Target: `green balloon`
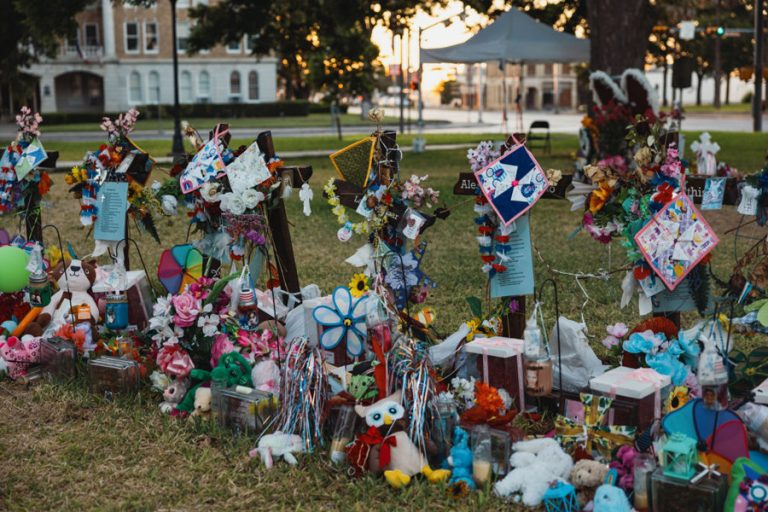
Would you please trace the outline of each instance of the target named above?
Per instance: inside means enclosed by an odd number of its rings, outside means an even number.
[[[0,292],[7,293],[11,293],[21,291],[27,286],[29,278],[29,272],[26,268],[29,257],[26,252],[19,248],[14,246],[4,246],[0,248],[0,288]]]

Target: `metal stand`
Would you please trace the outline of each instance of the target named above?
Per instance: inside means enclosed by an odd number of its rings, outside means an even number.
[[[538,292],[536,295],[537,301],[541,304],[543,304],[542,300],[543,292],[548,283],[552,285],[555,307],[555,320],[557,336],[558,358],[558,381],[559,409],[562,413],[564,405],[564,399],[562,381],[562,366],[561,343],[561,334],[559,324],[560,313],[559,306],[559,301],[557,284],[554,279],[551,278],[544,281],[539,288]]]

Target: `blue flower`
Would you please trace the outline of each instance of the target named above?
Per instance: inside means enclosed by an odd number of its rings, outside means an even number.
[[[366,304],[367,296],[362,297],[355,301],[348,288],[340,286],[334,290],[332,300],[332,307],[325,305],[320,305],[313,310],[313,317],[317,323],[325,327],[320,337],[320,344],[323,349],[332,350],[344,340],[346,344],[346,351],[350,356],[355,357],[362,355],[364,351],[366,335]]]

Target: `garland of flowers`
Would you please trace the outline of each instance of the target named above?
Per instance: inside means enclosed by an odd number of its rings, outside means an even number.
[[[354,223],[350,222],[345,206],[341,204],[340,199],[336,194],[335,178],[332,177],[324,186],[324,191],[327,198],[327,202],[332,208],[332,212],[336,217],[338,224],[345,226],[356,234],[369,234],[372,229],[378,229],[381,224],[381,218],[377,218],[373,221],[369,219]]]

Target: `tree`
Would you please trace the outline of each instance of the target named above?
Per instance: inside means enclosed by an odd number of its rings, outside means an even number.
[[[0,83],[3,91],[8,91],[10,108],[13,108],[13,90],[18,95],[23,88],[29,88],[29,80],[25,79],[23,70],[43,57],[51,57],[56,53],[63,38],[75,32],[76,28],[75,16],[89,4],[91,0],[57,0],[52,2],[47,0],[0,0],[0,7],[4,21],[0,21],[0,45],[3,49],[3,56],[0,62]]]
[[[374,26],[380,23],[396,32],[401,32],[418,7],[429,8],[442,2],[435,0],[382,0],[375,2],[364,0],[282,0],[278,2],[267,0],[223,0],[215,5],[201,5],[189,11],[196,22],[190,37],[190,46],[193,51],[209,48],[215,44],[238,40],[245,35],[252,36],[254,55],[275,55],[280,61],[279,75],[289,98],[307,98],[311,90],[321,90],[333,97],[343,94],[365,94],[372,89],[379,67],[377,59],[380,50],[369,40]]]

